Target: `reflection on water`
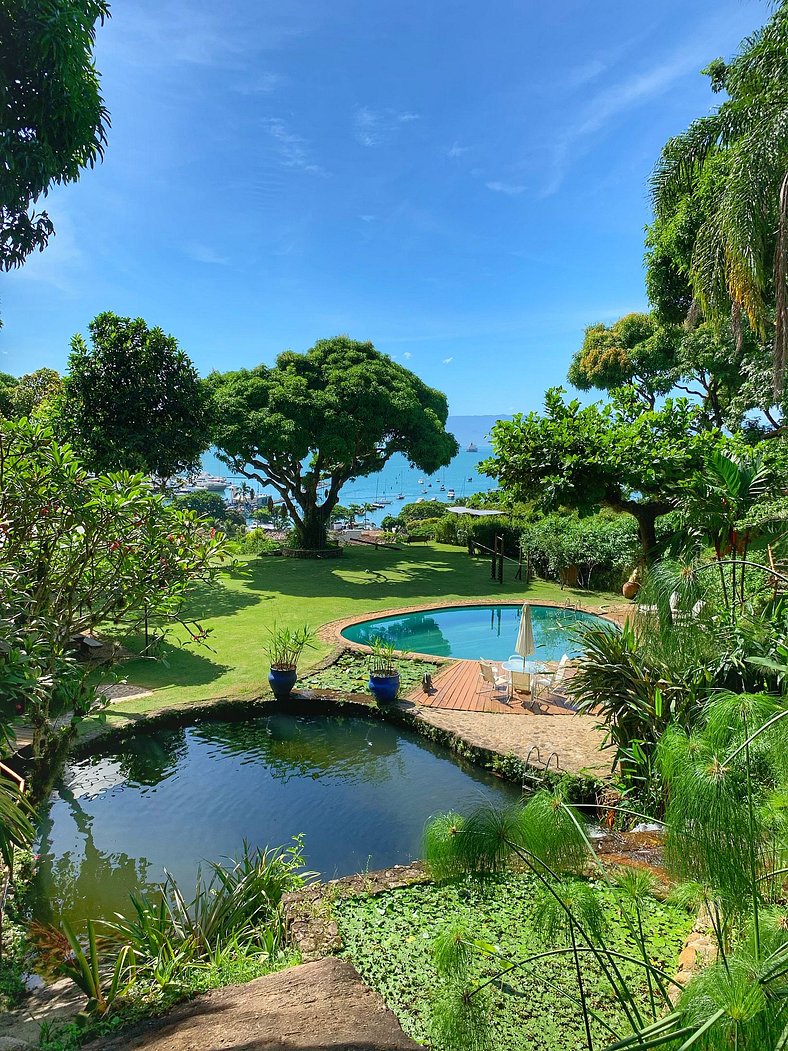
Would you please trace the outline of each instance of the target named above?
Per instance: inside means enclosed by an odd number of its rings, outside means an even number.
[[[354,626],[352,640],[370,646],[378,638],[400,650],[418,652],[426,652],[438,656],[451,656],[451,645],[443,635],[435,618],[424,613],[415,613],[398,618],[387,618]],[[428,652],[420,648],[424,638],[429,638],[431,647]]]
[[[505,660],[514,652],[522,606],[500,605],[480,605],[432,610],[370,620],[344,629],[342,634],[351,641],[369,645],[375,637],[380,637],[398,648],[431,655],[470,659]],[[545,661],[558,661],[565,653],[571,657],[578,655],[579,649],[575,636],[577,629],[588,622],[599,622],[599,618],[584,612],[556,607],[531,605],[531,616],[536,655]]]
[[[405,862],[418,856],[424,823],[434,813],[487,801],[506,803],[518,797],[517,789],[477,769],[459,766],[450,755],[415,735],[383,723],[351,718],[304,718],[278,714],[239,721],[205,721],[186,728],[141,732],[114,750],[68,765],[40,825],[41,868],[37,883],[38,916],[45,919],[63,913],[78,923],[88,916],[107,918],[128,908],[128,893],[153,886],[168,870],[189,889],[200,861],[237,854],[245,837],[254,846],[287,844],[294,834],[304,832],[307,863],[327,877]]]

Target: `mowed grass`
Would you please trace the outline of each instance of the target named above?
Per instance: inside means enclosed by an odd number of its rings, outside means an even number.
[[[394,550],[356,546],[348,548],[339,560],[313,561],[263,557],[244,560],[239,569],[223,575],[220,584],[195,592],[187,615],[212,630],[206,646],[187,644],[188,634],[179,628],[165,645],[162,660],[134,659],[120,666],[119,673],[127,682],[156,692],[153,697],[113,704],[109,712],[120,715],[143,712],[169,703],[178,704],[219,698],[250,699],[266,693],[268,668],[263,651],[267,636],[266,628],[274,624],[296,626],[307,624],[314,629],[332,620],[404,606],[448,600],[523,598],[531,601],[579,598],[590,606],[611,600],[609,594],[563,590],[553,583],[534,581],[527,588],[514,578],[515,567],[507,563],[503,586],[491,580],[489,561],[469,558],[465,549],[431,543]],[[298,671],[305,672],[325,656],[331,647],[318,641],[314,649],[306,650]],[[142,638],[130,640],[130,649],[141,650]]]

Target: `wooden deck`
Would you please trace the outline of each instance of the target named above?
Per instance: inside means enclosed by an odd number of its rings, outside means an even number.
[[[424,707],[455,711],[497,713],[511,715],[567,714],[568,708],[540,700],[540,713],[536,712],[532,706],[530,694],[515,695],[507,702],[481,680],[478,661],[456,660],[433,677],[433,688],[430,694],[425,694],[420,685],[407,695],[408,700]]]

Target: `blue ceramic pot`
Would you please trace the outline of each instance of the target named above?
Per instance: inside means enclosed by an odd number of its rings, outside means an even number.
[[[275,697],[279,700],[284,700],[288,699],[296,682],[297,674],[297,670],[280,670],[271,668],[269,672],[268,679],[270,686]]]
[[[396,699],[399,690],[400,682],[400,677],[398,672],[394,672],[393,674],[384,676],[370,674],[368,682],[368,689],[372,695],[379,704],[390,703]]]

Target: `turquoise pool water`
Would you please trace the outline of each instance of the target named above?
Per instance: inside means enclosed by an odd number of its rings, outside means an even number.
[[[522,606],[479,605],[467,607],[450,607],[372,619],[345,628],[341,634],[350,641],[368,645],[377,637],[394,644],[397,649],[439,656],[469,659],[505,660],[514,652]],[[580,653],[575,633],[583,624],[601,621],[595,615],[559,607],[530,605],[536,656],[546,661],[558,661],[565,654],[572,658]]]

